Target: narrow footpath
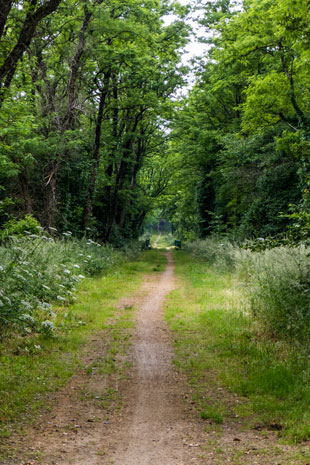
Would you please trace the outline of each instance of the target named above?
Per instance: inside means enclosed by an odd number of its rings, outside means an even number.
[[[168,264],[164,272],[147,276],[143,285],[136,294],[120,300],[115,319],[105,331],[95,335],[86,348],[83,361],[84,368],[72,377],[67,386],[47,397],[47,409],[39,415],[32,427],[26,428],[22,435],[18,433],[10,439],[10,450],[16,451],[15,459],[0,465],[167,465],[200,465],[199,454],[201,443],[198,438],[203,436],[203,422],[199,422],[191,404],[186,401],[188,387],[183,377],[174,367],[172,361],[173,355],[171,335],[163,316],[163,301],[174,287],[174,272],[171,252],[167,252]],[[119,322],[130,322],[117,342],[118,352],[113,358],[117,369],[110,370],[105,361],[115,331],[119,331]],[[134,328],[130,327],[131,315],[127,316],[134,307],[136,311]]]
[[[10,437],[8,448],[11,458],[0,465],[227,465],[309,465],[309,444],[296,445],[280,444],[275,431],[261,431],[247,427],[246,420],[234,414],[228,415],[221,424],[200,419],[192,397],[194,393],[184,375],[177,370],[173,363],[172,335],[164,319],[163,309],[165,297],[174,289],[174,270],[171,252],[167,252],[168,266],[164,272],[156,272],[146,276],[144,283],[134,295],[123,298],[118,304],[115,315],[103,330],[95,333],[82,354],[82,367],[64,388],[46,396],[46,407],[36,417],[32,425]],[[233,405],[239,403],[238,397],[215,385],[211,382],[205,386],[206,396],[216,402],[227,402]]]
[[[160,280],[155,283],[138,311],[136,318],[136,328],[133,345],[133,364],[134,368],[131,379],[123,395],[127,402],[125,421],[115,440],[116,449],[111,458],[114,465],[188,465],[192,463],[196,463],[194,449],[198,445],[191,442],[195,428],[184,409],[183,388],[180,376],[174,369],[172,365],[173,354],[162,310],[164,298],[174,288],[173,267],[171,253],[169,253],[167,270],[161,275]]]

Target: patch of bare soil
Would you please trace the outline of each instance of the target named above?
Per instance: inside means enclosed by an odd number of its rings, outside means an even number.
[[[168,253],[169,264],[165,272],[148,278],[139,293],[131,298],[121,300],[119,304],[119,319],[125,316],[127,309],[137,307],[135,330],[122,329],[122,346],[115,357],[109,348],[113,345],[113,332],[117,330],[117,321],[112,321],[108,332],[96,335],[88,346],[84,357],[85,369],[73,377],[66,387],[48,399],[51,408],[42,413],[37,423],[25,433],[24,437],[16,436],[11,439],[11,448],[16,450],[16,459],[5,463],[11,465],[27,464],[60,465],[220,465],[226,464],[271,465],[306,464],[307,447],[280,445],[274,433],[248,430],[243,421],[235,417],[229,418],[221,425],[215,425],[208,421],[199,420],[185,379],[172,365],[173,352],[170,333],[164,321],[162,309],[164,298],[174,287],[172,256]],[[210,399],[232,403],[240,402],[237,398],[211,383],[205,389]],[[109,371],[110,362],[115,362],[114,370]]]

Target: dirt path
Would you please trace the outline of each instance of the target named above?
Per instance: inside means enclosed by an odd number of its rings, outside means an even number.
[[[165,272],[148,276],[138,294],[120,301],[117,316],[106,330],[96,334],[86,349],[83,360],[84,368],[72,378],[65,388],[49,396],[47,409],[41,413],[33,426],[11,438],[9,447],[14,458],[0,465],[212,465],[236,464],[241,465],[302,465],[310,463],[308,445],[292,446],[280,444],[274,432],[251,430],[234,414],[219,426],[209,421],[199,420],[188,384],[172,363],[173,351],[170,331],[164,321],[162,306],[165,298],[174,287],[173,265],[170,253],[167,253],[169,262]],[[217,388],[211,381],[204,388],[207,396],[215,401],[237,403],[240,399],[221,388]],[[137,309],[134,330],[130,325],[132,307]]]
[[[190,406],[186,406],[184,399],[185,382],[172,365],[171,337],[163,318],[162,305],[165,297],[174,287],[172,256],[168,253],[169,263],[165,271],[148,277],[139,292],[129,299],[122,299],[119,305],[118,319],[112,322],[107,330],[94,336],[84,355],[84,369],[73,377],[65,388],[49,396],[47,410],[43,411],[34,425],[22,434],[17,434],[11,438],[9,447],[15,457],[4,465],[36,464],[51,465],[193,465],[200,463],[195,458],[198,447],[197,439],[202,430]],[[121,323],[127,322],[126,312],[137,307],[135,330],[129,329]],[[116,355],[112,344],[115,338],[119,347]],[[111,360],[115,361],[116,369],[109,370]],[[128,375],[128,365],[132,366]],[[131,340],[130,349],[127,340]]]
[[[167,268],[146,298],[139,310],[136,317],[136,329],[133,347],[133,356],[134,368],[131,381],[128,385],[124,396],[127,401],[126,419],[116,438],[116,451],[111,455],[112,463],[118,465],[187,465],[196,463],[191,450],[193,445],[191,442],[193,430],[193,424],[184,409],[182,380],[172,367],[172,351],[166,325],[163,320],[162,305],[165,297],[173,288],[173,267],[170,254],[168,254],[169,263]]]

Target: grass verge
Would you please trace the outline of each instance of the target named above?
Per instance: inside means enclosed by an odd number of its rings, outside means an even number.
[[[175,363],[186,372],[193,390],[193,398],[202,418],[218,424],[229,418],[240,418],[247,427],[274,430],[287,439],[295,442],[310,439],[310,416],[309,412],[310,394],[310,373],[309,358],[286,343],[266,338],[257,325],[246,312],[246,299],[233,274],[219,271],[181,251],[176,251],[175,256],[176,272],[180,287],[172,292],[166,303],[166,313],[167,319],[175,335],[175,344],[176,352]],[[227,390],[227,396],[220,391],[224,386]],[[238,401],[234,398],[233,393],[240,395]]]
[[[57,316],[63,325],[53,338],[46,338],[39,334],[19,335],[6,341],[0,347],[0,440],[10,436],[12,430],[22,426],[25,422],[33,420],[37,411],[46,403],[45,393],[54,391],[65,384],[70,377],[80,367],[80,354],[83,347],[93,333],[110,327],[110,321],[115,315],[115,305],[122,296],[132,294],[141,283],[144,274],[151,273],[155,266],[164,266],[166,258],[156,251],[146,251],[135,261],[123,263],[99,278],[86,279],[80,286],[78,293],[78,300],[75,304],[57,309]],[[113,330],[112,338],[113,344],[104,365],[100,368],[103,374],[113,369],[113,356],[119,345],[118,339],[123,336],[122,328],[131,324],[129,314],[121,316],[119,323]]]

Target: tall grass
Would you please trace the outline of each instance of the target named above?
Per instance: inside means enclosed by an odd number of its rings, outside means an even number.
[[[75,300],[76,287],[84,278],[107,270],[124,259],[124,252],[117,251],[109,246],[104,246],[91,240],[76,240],[68,236],[61,240],[41,235],[32,234],[27,237],[12,237],[4,244],[0,246],[0,336],[4,334],[5,330],[14,328],[26,332],[36,331],[48,334],[53,332],[55,315],[53,311],[53,305],[55,301],[59,305],[65,305]]]
[[[261,251],[254,251],[242,248],[227,241],[220,241],[214,237],[189,243],[185,249],[196,257],[204,260],[215,267],[224,271],[229,269],[236,272],[239,280],[243,282],[248,293],[250,307],[253,317],[261,323],[268,334],[274,337],[299,342],[310,347],[309,341],[310,331],[310,248],[302,245],[292,247],[286,246],[281,246]]]
[[[185,250],[197,258],[205,261],[209,264],[213,265],[217,268],[225,270],[234,267],[235,263],[235,255],[236,249],[239,250],[237,246],[225,239],[221,239],[215,236],[202,240],[198,239],[185,245]]]

